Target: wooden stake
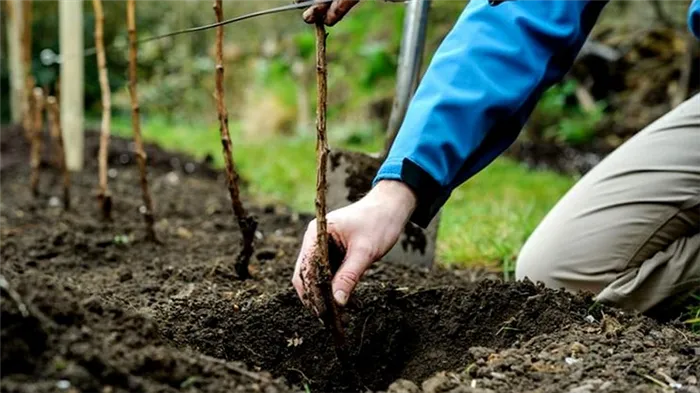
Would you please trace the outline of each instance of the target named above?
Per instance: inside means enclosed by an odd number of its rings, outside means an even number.
[[[39,182],[42,144],[44,99],[43,90],[39,87],[35,87],[33,90],[33,98],[31,107],[33,108],[33,124],[31,128],[31,153],[30,157],[31,175],[31,188],[33,196],[38,196],[39,192]]]
[[[338,308],[333,298],[331,281],[332,277],[328,248],[329,238],[327,230],[326,211],[327,211],[326,200],[327,183],[326,178],[328,156],[329,150],[327,142],[326,122],[327,102],[327,87],[326,32],[323,22],[316,22],[316,63],[317,97],[316,126],[317,134],[316,153],[317,157],[316,194],[315,207],[317,226],[317,242],[315,254],[312,258],[313,268],[318,273],[311,275],[312,280],[308,285],[316,285],[321,296],[324,306],[320,316],[324,324],[332,331],[337,352],[343,361],[344,357],[345,338]],[[316,291],[307,291],[307,293],[316,293]]]
[[[63,192],[64,210],[70,210],[70,175],[66,163],[66,159],[62,131],[60,125],[60,111],[57,98],[53,96],[49,96],[47,99],[47,112],[51,136],[54,142],[55,151],[54,156],[54,160],[58,168],[61,170],[63,179]]]
[[[154,221],[153,204],[148,185],[147,170],[147,156],[143,146],[140,125],[140,109],[137,92],[137,51],[136,32],[135,9],[135,0],[127,0],[127,19],[129,43],[129,92],[131,97],[132,117],[132,123],[136,153],[140,174],[140,182],[145,210],[143,213],[146,228],[147,240],[158,242],[154,228]]]
[[[225,107],[223,86],[224,78],[223,53],[223,26],[217,26],[216,31],[216,97],[221,139],[226,168],[227,183],[233,211],[237,219],[242,238],[242,247],[235,264],[235,269],[240,279],[246,279],[250,277],[248,266],[254,250],[253,245],[257,224],[256,219],[248,214],[244,208],[240,199],[239,184],[239,176],[235,168],[232,154],[231,141],[228,125],[228,115]],[[222,0],[215,0],[214,7],[217,22],[221,22],[223,18]]]
[[[85,79],[84,75],[85,57],[80,55],[84,49],[84,39],[83,34],[84,18],[83,1],[58,1],[59,33],[59,46],[62,53],[66,54],[62,59],[59,72],[60,80],[59,84],[60,96],[56,96],[60,105],[61,113],[60,119],[66,157],[66,162],[69,171],[76,172],[82,171],[84,164],[84,141],[85,117],[84,113]]]
[[[6,32],[8,49],[7,53],[10,88],[11,119],[14,124],[22,124],[24,111],[25,101],[27,99],[26,86],[26,70],[22,52],[24,13],[23,8],[25,6],[21,0],[10,0],[2,2],[5,7],[4,11],[7,16]]]
[[[102,111],[101,133],[98,157],[99,173],[99,182],[98,199],[104,220],[111,219],[111,206],[112,204],[111,195],[108,188],[108,177],[107,179],[108,166],[107,159],[110,134],[111,114],[111,96],[106,65],[106,60],[103,37],[104,13],[103,15],[102,0],[92,0],[95,16],[95,30],[94,34],[99,76],[99,81],[101,89]]]

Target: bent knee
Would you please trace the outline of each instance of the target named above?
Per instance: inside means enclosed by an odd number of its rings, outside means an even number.
[[[606,285],[607,275],[590,269],[592,264],[586,258],[571,253],[572,244],[561,239],[556,234],[544,240],[535,238],[528,240],[522,249],[516,262],[515,273],[516,280],[529,280],[536,283],[541,282],[548,288],[557,289],[563,289],[574,292],[583,290],[597,293]]]
[[[545,250],[531,250],[527,242],[518,256],[515,267],[515,276],[516,280],[521,281],[526,279],[536,283],[541,282],[546,286],[551,288],[558,289],[564,286],[557,278],[555,271],[559,269],[556,258]]]

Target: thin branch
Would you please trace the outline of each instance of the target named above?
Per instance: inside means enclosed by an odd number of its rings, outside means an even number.
[[[100,143],[98,155],[99,173],[99,182],[98,199],[103,218],[107,220],[111,218],[111,195],[108,188],[108,180],[107,176],[108,166],[107,159],[110,134],[111,114],[111,93],[109,85],[103,36],[104,16],[101,0],[92,0],[95,16],[95,30],[94,34],[97,52],[97,60],[100,84],[102,96],[102,117]]]
[[[57,98],[53,96],[49,96],[47,99],[47,112],[52,138],[54,142],[54,160],[57,167],[61,170],[63,179],[63,190],[64,210],[70,210],[70,175],[67,168],[62,130],[60,126],[60,111]]]
[[[670,386],[663,382],[647,374],[644,374],[643,377],[655,384],[665,389],[670,389]]]
[[[327,140],[326,120],[327,104],[327,82],[326,33],[324,24],[320,21],[316,26],[316,63],[317,97],[316,125],[317,135],[316,151],[317,161],[315,210],[317,225],[317,241],[315,254],[313,258],[314,269],[317,273],[315,284],[312,279],[311,285],[317,285],[325,307],[321,315],[324,324],[332,331],[337,353],[340,357],[344,357],[345,338],[339,312],[333,297],[331,282],[332,276],[328,250],[329,236],[327,231],[326,210],[327,212],[326,200],[327,182],[326,177],[328,156],[329,150]]]
[[[22,9],[21,56],[25,71],[25,85],[24,94],[25,96],[22,109],[22,122],[26,138],[31,140],[32,134],[31,129],[33,128],[32,123],[32,90],[34,87],[34,80],[32,75],[31,66],[32,62],[31,55],[32,40],[31,36],[32,30],[32,6],[33,2],[30,0],[22,1]]]
[[[232,152],[232,144],[228,124],[228,114],[225,107],[224,98],[223,33],[223,26],[218,26],[216,32],[216,92],[217,109],[220,126],[220,133],[226,169],[227,183],[233,210],[238,223],[242,238],[241,250],[235,264],[235,269],[239,278],[244,279],[251,278],[248,267],[250,259],[254,251],[253,244],[257,227],[257,221],[247,213],[241,202],[239,187],[239,176],[235,168]],[[223,17],[222,0],[215,0],[214,9],[217,21],[221,21]]]
[[[154,212],[152,199],[149,190],[146,165],[147,161],[147,156],[143,146],[140,125],[140,109],[137,92],[137,51],[136,32],[135,9],[135,0],[127,0],[127,19],[129,43],[129,91],[131,99],[132,115],[132,123],[137,160],[140,174],[140,182],[145,210],[143,214],[146,227],[147,240],[158,242],[154,228]]]
[[[21,315],[25,318],[32,316],[34,317],[47,328],[55,328],[56,324],[39,310],[31,304],[24,302],[22,298],[12,287],[5,277],[0,274],[0,289],[4,290],[12,300],[16,304]]]
[[[217,358],[206,355],[200,354],[200,359],[220,365],[224,366],[226,368],[239,374],[247,377],[256,381],[266,383],[271,383],[271,380],[260,375],[252,372],[228,362]]]
[[[11,299],[14,301],[21,315],[26,318],[30,315],[27,305],[23,301],[20,296],[15,290],[10,287],[9,283],[4,276],[0,275],[0,288],[6,291]]]
[[[39,87],[35,87],[33,90],[33,98],[31,107],[33,107],[33,123],[31,135],[31,154],[30,158],[31,174],[31,188],[33,196],[37,196],[39,193],[39,186],[40,170],[43,130],[43,121],[44,101],[43,90]]]

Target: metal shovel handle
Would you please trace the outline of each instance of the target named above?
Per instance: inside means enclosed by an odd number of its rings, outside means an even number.
[[[396,94],[389,119],[386,139],[384,149],[380,158],[384,161],[402,124],[410,101],[417,87],[419,73],[425,44],[427,19],[431,0],[407,0],[407,9],[404,20],[403,32],[400,50],[397,74]],[[495,7],[507,1],[516,1],[514,0],[487,0],[490,6]]]
[[[385,159],[401,126],[410,101],[417,87],[418,81],[418,76],[421,66],[425,43],[427,19],[431,0],[407,0],[407,8],[404,20],[403,32],[399,56],[399,61],[397,73],[396,95],[393,103],[388,125],[387,137],[382,155],[382,161]]]

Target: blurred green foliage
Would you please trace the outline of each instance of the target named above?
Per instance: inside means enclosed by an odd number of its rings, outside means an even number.
[[[311,129],[314,110],[314,55],[315,41],[313,28],[301,20],[301,9],[247,20],[225,27],[226,98],[231,118],[252,117],[245,126],[251,132],[284,133]],[[329,85],[329,122],[340,127],[344,122],[361,123],[378,134],[385,128],[394,93],[395,73],[405,8],[402,3],[363,1],[340,23],[328,29]],[[194,120],[204,123],[216,122],[213,99],[214,79],[213,45],[215,32],[210,30],[142,44],[139,50],[139,89],[143,116],[159,116],[173,123]],[[571,99],[571,85],[566,83],[547,92],[535,111],[535,116],[540,115],[539,138],[548,141],[576,144],[585,143],[595,136],[595,126],[603,115],[603,105],[583,113]],[[214,18],[210,0],[182,0],[171,2],[141,1],[137,3],[137,25],[140,38],[213,22]],[[106,45],[115,45],[107,51],[109,74],[115,115],[128,114],[129,98],[126,88],[126,34],[124,1],[105,1]],[[58,2],[54,0],[33,1],[32,71],[41,85],[52,86],[58,76],[58,65],[46,67],[38,60],[41,50],[47,48],[58,53]],[[430,10],[423,70],[428,65],[433,54],[466,5],[468,0],[433,1]],[[621,23],[643,27],[654,15],[651,7],[629,7],[623,3],[610,3],[597,28],[604,30]],[[85,58],[85,102],[88,114],[99,115],[99,89],[95,56]],[[226,18],[290,3],[285,0],[263,0],[249,1],[225,0],[224,13]],[[8,121],[8,81],[6,56],[0,56],[0,98],[2,122]],[[84,41],[86,47],[93,47],[94,18],[91,2],[84,1]],[[669,16],[682,25],[687,9],[682,1],[663,4]],[[276,101],[274,105],[260,105],[272,98]],[[6,42],[1,40],[0,49],[6,54]],[[6,16],[2,12],[0,21],[4,27]],[[268,118],[263,124],[252,120]]]
[[[485,265],[496,268],[512,266],[521,246],[547,212],[574,182],[573,178],[546,171],[531,171],[512,160],[501,158],[454,191],[442,212],[439,228],[437,258],[440,263],[459,265]],[[248,181],[246,191],[258,203],[282,203],[299,211],[312,212],[315,193],[315,139],[313,135],[297,135],[260,141],[241,139],[242,125],[234,120],[229,126],[234,142],[233,156],[242,177]],[[194,123],[170,124],[166,118],[156,117],[143,122],[143,137],[166,148],[186,152],[200,159],[210,155],[218,167],[224,166],[217,125],[204,126]],[[368,135],[360,141],[347,137],[361,132],[347,124],[345,129],[331,137],[329,143],[331,148],[343,148],[362,151],[376,151],[382,146],[383,138]],[[131,126],[128,119],[115,119],[113,131],[116,135],[131,136]],[[100,121],[94,118],[93,125]]]
[[[597,125],[602,119],[606,106],[604,102],[595,102],[593,108],[585,110],[576,102],[575,92],[577,88],[577,82],[573,79],[569,79],[548,89],[542,96],[535,110],[531,123],[537,123],[537,139],[543,139],[548,142],[557,142],[575,146],[591,142],[596,135]]]
[[[315,38],[312,27],[302,22],[299,10],[255,18],[227,26],[225,32],[226,99],[231,117],[241,116],[259,108],[258,101],[270,96],[276,96],[295,117],[313,117],[315,84],[314,73]],[[329,120],[348,121],[388,117],[388,111],[376,110],[390,106],[394,91],[395,73],[405,8],[402,4],[366,1],[357,6],[344,22],[328,29],[329,87]],[[216,121],[216,114],[213,110],[214,68],[213,57],[214,29],[142,44],[139,49],[139,91],[144,115],[158,115],[175,122],[194,119],[204,122]],[[138,2],[136,13],[139,38],[213,22],[214,16],[209,0],[184,0],[173,2]],[[126,89],[127,66],[125,12],[125,3],[121,1],[105,1],[105,43],[108,47],[107,61],[115,115],[128,114],[129,98]],[[40,85],[51,88],[57,81],[59,65],[43,66],[39,59],[43,48],[59,53],[58,32],[58,4],[56,0],[33,1],[32,70]],[[467,2],[434,2],[426,58],[433,51]],[[99,114],[99,88],[95,55],[85,57],[85,103],[88,114]],[[224,1],[225,18],[289,3],[281,0],[236,1]],[[94,21],[91,3],[86,1],[84,5],[84,41],[86,47],[94,47]],[[8,98],[8,73],[6,56],[2,56],[0,65],[1,95]],[[8,121],[8,99],[3,99],[2,122]],[[6,42],[2,40],[2,52],[6,54]],[[303,116],[296,114],[300,109],[306,112]]]

